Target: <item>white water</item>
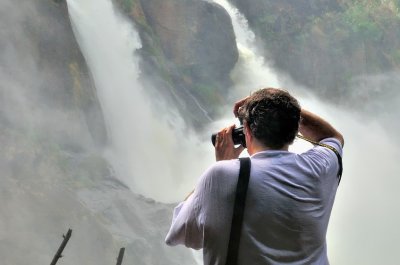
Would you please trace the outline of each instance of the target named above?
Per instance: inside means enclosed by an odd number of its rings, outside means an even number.
[[[232,97],[234,101],[242,97],[248,96],[251,92],[264,87],[281,87],[278,75],[265,60],[264,58],[257,49],[255,41],[255,33],[249,28],[248,21],[240,11],[226,0],[214,0],[214,2],[222,6],[227,11],[231,18],[236,38],[236,42],[239,52],[239,59],[231,73],[231,77],[234,82]],[[303,141],[296,141],[294,145],[291,148],[292,151],[300,152],[310,148],[311,145]],[[215,123],[221,126],[233,117],[227,117]],[[231,116],[231,112],[232,106],[226,106],[226,113]]]
[[[400,156],[400,149],[390,139],[387,132],[378,122],[365,122],[369,117],[357,116],[348,111],[328,104],[310,95],[306,95],[297,88],[291,88],[291,93],[298,97],[302,106],[320,115],[328,120],[340,131],[344,134],[346,143],[344,150],[344,172],[341,184],[338,190],[332,214],[327,237],[329,259],[332,265],[345,265],[362,264],[366,265],[381,264],[389,265],[399,264],[397,250],[400,233],[396,226],[400,223],[400,207],[397,202],[397,188],[400,184],[399,171],[396,165]],[[263,87],[280,87],[278,75],[264,62],[264,58],[258,54],[254,44],[254,33],[249,29],[247,21],[239,11],[225,0],[213,0],[228,11],[232,19],[240,55],[239,61],[232,74],[235,84],[236,95],[246,96],[253,90]],[[298,139],[291,148],[292,151],[301,152],[311,146]]]
[[[239,59],[231,74],[232,79],[235,85],[235,96],[239,96],[248,95],[250,92],[267,86],[272,87],[280,87],[280,83],[277,75],[268,64],[263,57],[257,50],[255,40],[255,35],[249,27],[247,19],[239,12],[237,8],[232,5],[226,0],[214,0],[214,2],[222,6],[227,11],[231,18],[236,38],[236,42],[239,53]]]
[[[181,200],[194,186],[196,179],[205,168],[206,164],[213,160],[210,143],[202,144],[186,130],[183,122],[172,107],[167,108],[155,107],[150,103],[161,99],[150,99],[144,94],[146,88],[139,81],[140,73],[138,56],[134,53],[142,46],[138,35],[132,24],[125,20],[114,8],[110,0],[68,0],[69,11],[78,42],[92,72],[110,136],[110,145],[106,153],[114,168],[118,177],[127,184],[135,192],[162,202],[172,202]]]

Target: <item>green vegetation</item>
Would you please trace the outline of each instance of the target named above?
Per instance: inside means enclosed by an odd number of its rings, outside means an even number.
[[[199,97],[212,106],[218,106],[220,105],[222,101],[221,96],[217,89],[215,89],[216,85],[208,84],[202,84],[200,83],[195,85],[195,89],[194,90],[199,96]]]
[[[397,64],[400,64],[400,48],[396,50],[395,49],[392,53],[393,59]]]
[[[364,40],[369,41],[379,41],[383,36],[386,29],[392,25],[400,23],[400,14],[397,1],[367,1],[353,1],[343,13],[342,17],[345,26],[347,26],[350,31]]]
[[[81,79],[83,79],[81,75],[82,72],[77,62],[71,62],[69,65],[69,70],[72,81],[73,88],[72,86],[72,88],[74,101],[77,107],[82,110],[90,105],[91,105],[94,100],[94,95],[89,94],[90,90],[82,88]]]
[[[130,12],[132,8],[133,0],[122,0],[122,7],[124,11],[129,12]]]
[[[348,86],[356,76],[394,70],[400,67],[400,0],[341,0],[339,5],[328,8],[318,6],[306,16],[301,12],[301,6],[297,6],[296,3],[291,4],[293,8],[287,8],[282,4],[275,2],[269,5],[265,12],[259,12],[260,16],[253,16],[250,21],[254,29],[264,42],[266,50],[274,57],[275,63],[278,67],[289,72],[296,81],[310,87],[316,88],[324,95],[329,94],[333,96]]]

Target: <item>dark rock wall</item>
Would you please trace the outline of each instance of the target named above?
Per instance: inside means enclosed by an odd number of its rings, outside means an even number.
[[[90,75],[82,55],[74,38],[68,15],[66,2],[38,1],[24,1],[17,7],[8,1],[3,2],[1,11],[2,31],[0,31],[0,67],[3,82],[0,86],[2,93],[1,104],[3,121],[16,127],[22,127],[46,135],[50,138],[61,137],[72,145],[82,145],[76,142],[75,131],[64,129],[66,127],[73,127],[82,134],[89,133],[87,137],[92,139],[94,144],[101,146],[106,143],[106,132],[101,111]],[[69,116],[69,120],[64,120],[59,117],[52,117],[45,120],[35,119],[35,115],[40,116],[45,112]],[[73,126],[65,126],[72,121]],[[52,123],[52,126],[48,126],[44,123]]]
[[[173,62],[184,71],[190,72],[194,80],[198,82],[206,82],[210,80],[215,80],[227,78],[238,57],[233,29],[230,25],[231,21],[227,13],[219,6],[209,2],[203,1],[183,1],[171,0],[167,1],[153,0],[142,1],[142,6],[149,24],[154,30],[160,41],[162,49],[167,59]]]
[[[141,52],[143,60],[142,68],[146,76],[154,82],[160,91],[164,91],[164,97],[171,97],[191,123],[195,125],[208,123],[215,113],[219,105],[226,100],[222,95],[226,93],[231,84],[229,74],[238,59],[238,55],[233,28],[230,17],[225,10],[210,1],[186,0],[134,0],[130,1],[118,0],[116,1],[136,24],[142,40],[143,48]],[[207,113],[203,115],[203,109],[207,109]]]

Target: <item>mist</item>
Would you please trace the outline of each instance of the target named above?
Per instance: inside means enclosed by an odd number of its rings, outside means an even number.
[[[165,246],[163,241],[169,225],[174,204],[192,190],[200,174],[215,158],[208,135],[236,121],[232,113],[232,106],[235,101],[262,87],[284,87],[299,99],[302,106],[322,116],[332,123],[345,137],[344,158],[344,173],[336,197],[328,233],[328,253],[331,264],[396,264],[399,233],[395,226],[400,222],[400,210],[396,198],[396,190],[400,182],[398,175],[399,141],[397,135],[400,126],[397,122],[400,113],[399,72],[393,72],[355,77],[349,98],[343,98],[340,106],[315,96],[311,89],[299,86],[283,73],[273,69],[273,65],[256,50],[255,35],[248,27],[246,19],[233,7],[221,0],[215,1],[226,8],[233,20],[240,57],[231,77],[234,83],[222,116],[206,129],[206,136],[196,134],[183,120],[179,111],[148,91],[148,81],[144,86],[141,79],[150,79],[141,73],[137,53],[142,44],[132,23],[124,18],[108,1],[67,0],[77,43],[72,43],[60,36],[67,26],[59,22],[63,5],[45,1],[19,1],[3,0],[0,4],[0,130],[2,148],[0,163],[1,181],[0,253],[3,264],[49,264],[68,228],[72,228],[74,233],[59,264],[114,264],[120,247],[127,247],[124,264],[200,264],[198,254],[182,247],[172,248]],[[70,46],[82,52],[90,69],[86,83],[81,81],[82,88],[90,87],[90,81],[94,83],[104,117],[107,140],[95,140],[94,130],[102,134],[102,129],[90,130],[86,115],[79,110],[79,93],[70,91],[70,78],[63,73],[72,71],[76,65],[75,53],[62,54]],[[310,148],[309,144],[297,139],[291,150],[298,153]],[[45,17],[50,11],[55,12],[48,22]],[[102,128],[93,118],[95,128]]]

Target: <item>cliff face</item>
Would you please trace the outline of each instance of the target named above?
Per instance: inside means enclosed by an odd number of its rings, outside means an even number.
[[[75,227],[82,221],[85,210],[73,196],[65,183],[75,183],[84,171],[92,168],[92,175],[101,175],[107,172],[106,163],[99,157],[89,155],[95,148],[102,147],[106,141],[106,135],[101,113],[86,65],[75,41],[68,17],[66,4],[40,0],[26,1],[16,1],[3,0],[0,5],[0,80],[0,144],[2,148],[0,155],[1,184],[0,193],[2,217],[0,223],[1,236],[0,253],[3,264],[49,263],[56,250],[54,246],[62,233],[66,232],[68,226]],[[88,233],[98,234],[111,239],[93,219],[89,218],[92,225],[86,229]],[[75,252],[79,256],[90,249],[90,244]],[[97,168],[93,167],[95,161],[100,161]]]
[[[184,71],[189,72],[194,80],[194,81],[205,82],[212,80],[226,79],[238,58],[237,50],[235,46],[235,38],[229,16],[222,8],[215,4],[204,1],[183,1],[171,0],[167,1],[153,0],[141,1],[147,21],[159,38],[161,47],[166,59],[171,61]]]
[[[399,69],[400,63],[400,36],[399,1],[371,1],[363,0],[359,1],[335,0],[300,1],[288,0],[281,1],[257,0],[231,0],[245,15],[256,34],[265,51],[279,69],[290,74],[296,81],[313,89],[319,94],[331,98],[336,101],[344,100],[349,94],[348,88],[357,76],[376,74]]]
[[[231,83],[229,74],[238,59],[238,55],[233,28],[230,17],[223,8],[209,1],[190,0],[186,1],[172,0],[133,0],[129,1],[117,0],[119,4],[137,25],[143,44],[142,54],[143,62],[142,68],[146,74],[156,81],[157,86],[163,91],[165,97],[171,97],[178,106],[193,124],[202,124],[209,121],[210,116],[213,116],[217,106],[226,100],[220,95],[226,92]],[[208,113],[203,116],[199,107],[207,109]]]
[[[353,92],[348,88],[354,86],[359,76],[375,74],[400,69],[400,21],[399,4],[398,0],[384,1],[316,0],[312,1],[300,0],[230,0],[246,17],[266,55],[279,70],[287,73],[298,83],[308,87],[321,96],[329,98],[336,102],[345,101]],[[237,60],[237,49],[235,45],[232,27],[226,13],[210,1],[148,0],[117,0],[138,26],[144,46],[142,50],[145,71],[159,77],[159,87],[165,88],[166,96],[172,96],[185,113],[200,113],[191,98],[194,94],[202,106],[215,106],[224,101],[221,95],[230,84],[229,73]],[[189,120],[201,123],[207,120],[192,115]],[[374,92],[368,89],[366,98],[374,98]],[[209,107],[211,116],[216,109]]]
[[[0,33],[0,46],[2,47],[0,55],[0,62],[2,81],[0,85],[1,96],[1,122],[10,126],[9,128],[26,129],[36,134],[48,135],[49,139],[58,138],[63,138],[64,142],[71,140],[68,145],[79,145],[75,140],[72,134],[76,133],[72,128],[80,130],[97,145],[104,145],[106,141],[106,133],[101,112],[94,87],[91,81],[90,75],[72,32],[65,3],[58,4],[51,1],[35,1],[31,3],[25,2],[19,7],[15,7],[10,1],[6,1],[2,3],[1,16],[3,30]],[[48,111],[54,114],[59,113],[68,114],[70,119],[74,124],[70,129],[60,130],[66,122],[58,117],[45,120],[35,119]],[[46,123],[53,123],[52,127],[47,127]]]
[[[64,251],[63,264],[88,264],[105,265],[115,262],[120,247],[127,247],[124,262],[132,264],[182,264],[181,259],[191,262],[191,253],[169,248],[162,242],[169,225],[172,205],[159,204],[135,195],[114,177],[109,164],[102,156],[107,137],[101,110],[89,72],[75,39],[70,23],[65,1],[37,0],[22,1],[4,0],[0,4],[0,147],[0,182],[1,215],[0,226],[0,249],[1,263],[17,265],[30,264],[49,264],[62,240],[62,234],[72,227],[73,233]]]

